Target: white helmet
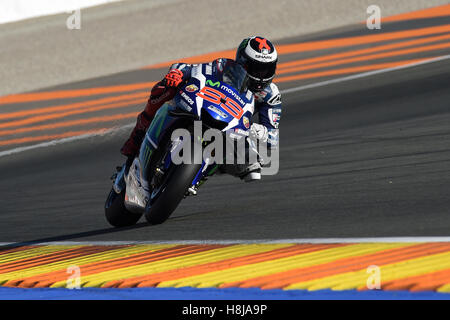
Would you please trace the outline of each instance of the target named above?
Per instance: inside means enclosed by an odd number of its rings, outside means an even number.
[[[236,53],[236,61],[245,68],[249,76],[249,89],[254,92],[261,91],[271,83],[275,75],[278,58],[277,52],[273,44],[267,39],[263,37],[253,36],[243,40],[239,46]]]

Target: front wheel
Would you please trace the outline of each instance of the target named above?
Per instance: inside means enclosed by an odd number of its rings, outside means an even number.
[[[156,200],[150,208],[146,208],[145,217],[150,224],[159,224],[168,219],[172,212],[173,212],[184,197],[188,188],[190,187],[193,180],[201,168],[201,164],[183,164],[175,167],[164,187],[160,190]]]
[[[112,189],[109,194],[105,204],[105,215],[107,220],[112,226],[117,227],[122,227],[134,225],[141,218],[142,214],[139,214],[128,211],[125,207],[124,202],[125,194],[125,190],[118,194]]]

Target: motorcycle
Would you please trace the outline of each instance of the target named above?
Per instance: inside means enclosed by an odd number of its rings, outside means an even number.
[[[204,156],[203,152],[210,142],[202,135],[209,129],[219,130],[221,134],[239,140],[248,141],[251,118],[254,112],[254,96],[247,88],[248,74],[241,65],[230,60],[224,65],[202,64],[193,66],[189,80],[179,88],[175,97],[160,108],[147,131],[138,156],[134,160],[131,166],[123,165],[113,177],[113,185],[105,204],[105,215],[108,222],[115,227],[133,226],[143,215],[150,224],[160,224],[167,220],[184,197],[197,194],[198,188],[210,177],[218,171],[220,164]],[[184,159],[191,160],[180,163],[173,161],[174,154],[181,149]],[[188,136],[173,138],[173,133],[180,129],[189,132]]]

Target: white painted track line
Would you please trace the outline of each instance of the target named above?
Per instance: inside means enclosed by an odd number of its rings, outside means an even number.
[[[23,147],[19,147],[4,151],[0,152],[0,157],[6,156],[34,149],[48,147],[69,142],[81,140],[89,138],[96,136],[102,136],[123,129],[130,128],[134,127],[134,123],[126,125],[120,127],[112,128],[109,130],[104,131],[100,131],[97,133],[92,133],[71,137],[45,142],[34,145],[27,146]]]
[[[441,242],[450,242],[450,237],[370,237],[368,238],[326,238],[292,239],[278,239],[256,240],[196,240],[144,241],[66,241],[44,242],[0,242],[0,246],[11,246],[18,245],[22,246],[27,245],[96,245],[103,246],[126,245],[141,245],[164,244],[191,245],[209,245],[254,244],[323,244],[346,243],[408,243]]]
[[[387,68],[348,76],[330,80],[311,84],[292,88],[279,91],[283,94],[286,94],[305,90],[324,86],[353,80],[394,71],[406,69],[422,65],[428,64],[445,60],[450,59],[450,55],[447,55],[429,59],[422,61],[391,68]]]

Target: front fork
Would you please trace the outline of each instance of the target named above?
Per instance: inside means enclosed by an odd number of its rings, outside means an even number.
[[[162,135],[163,132],[167,132],[167,129],[171,127],[177,118],[170,115],[170,111],[174,109],[173,105],[166,103],[159,109],[146,133],[146,134],[140,148],[139,156],[140,170],[140,175],[141,179],[145,180],[153,174],[150,171],[149,173],[151,156],[158,147],[161,141]]]
[[[199,187],[204,183],[206,182],[208,177],[212,176],[218,170],[219,166],[218,164],[210,164],[209,158],[205,159],[204,158],[201,169],[197,174],[192,183],[192,185],[188,190],[187,196],[188,195],[196,195]]]

